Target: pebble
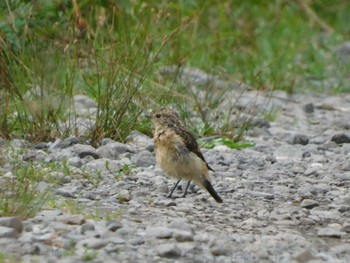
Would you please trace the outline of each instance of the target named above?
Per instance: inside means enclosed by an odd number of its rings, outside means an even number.
[[[319,204],[317,201],[310,199],[304,199],[301,203],[301,207],[309,209],[311,209],[320,205]]]
[[[337,134],[336,134],[330,139],[334,142],[338,144],[349,143],[350,143],[350,134],[348,133],[339,133]]]
[[[0,238],[16,238],[20,235],[19,234],[16,230],[16,229],[9,227],[0,226]]]
[[[170,258],[177,258],[181,256],[181,251],[179,247],[175,244],[161,244],[156,247],[157,254],[161,257]]]
[[[335,228],[330,227],[326,227],[326,228],[319,229],[317,233],[318,236],[322,237],[326,237],[341,238],[342,234],[343,233],[339,230]]]
[[[23,229],[23,225],[22,220],[20,217],[14,216],[16,217],[0,217],[0,226],[11,228],[12,228],[18,232],[16,233],[21,233]]]

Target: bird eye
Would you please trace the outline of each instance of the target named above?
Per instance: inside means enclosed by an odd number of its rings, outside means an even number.
[[[157,117],[155,118],[160,118],[161,117],[161,113],[160,115],[159,113],[155,115]]]

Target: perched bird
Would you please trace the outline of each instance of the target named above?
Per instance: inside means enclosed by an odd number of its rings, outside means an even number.
[[[168,176],[176,178],[178,180],[169,195],[170,197],[180,181],[184,179],[188,181],[184,194],[185,197],[191,181],[206,189],[210,194],[218,203],[224,202],[214,189],[209,180],[209,170],[214,171],[208,164],[200,150],[196,140],[189,130],[184,127],[177,112],[171,109],[165,108],[151,114],[151,116],[154,127],[154,141],[156,152],[156,159],[158,164]]]

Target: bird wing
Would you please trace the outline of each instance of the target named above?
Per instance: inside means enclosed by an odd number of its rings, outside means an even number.
[[[208,164],[205,159],[202,153],[201,152],[197,142],[195,138],[189,131],[182,129],[181,130],[181,137],[182,137],[187,149],[196,154],[199,158],[205,162],[208,169],[212,171],[214,171]]]

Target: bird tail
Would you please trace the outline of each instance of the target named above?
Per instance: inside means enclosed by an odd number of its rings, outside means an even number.
[[[223,201],[216,191],[215,190],[211,184],[208,179],[204,179],[203,184],[204,187],[209,193],[216,201],[216,202],[220,203],[224,202]]]

